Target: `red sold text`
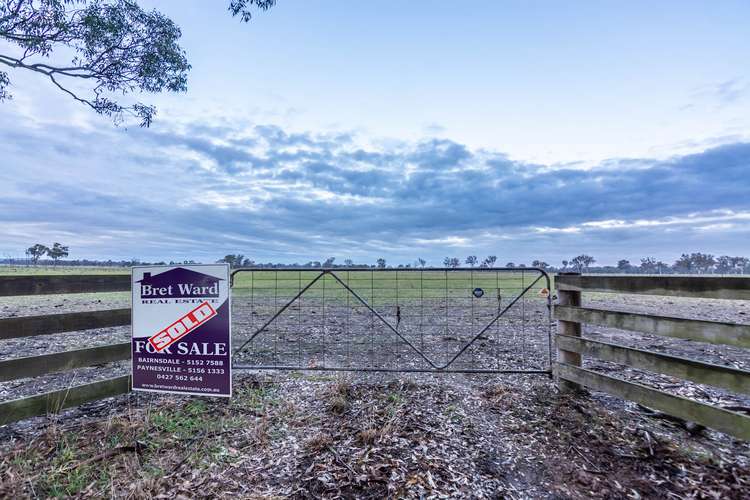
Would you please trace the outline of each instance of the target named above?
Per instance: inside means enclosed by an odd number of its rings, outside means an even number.
[[[208,302],[204,302],[170,325],[148,339],[150,344],[159,352],[189,333],[199,326],[217,315],[216,311]]]

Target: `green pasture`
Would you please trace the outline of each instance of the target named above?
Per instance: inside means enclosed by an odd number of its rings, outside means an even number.
[[[4,265],[0,267],[0,276],[23,276],[46,275],[107,275],[130,274],[130,269],[122,267],[95,267],[61,266],[6,266]]]
[[[352,271],[336,270],[331,274],[320,276],[321,270],[286,271],[282,270],[241,271],[234,275],[233,296],[245,298],[260,297],[291,298],[309,285],[302,298],[346,299],[351,296],[343,284],[348,286],[363,298],[369,301],[405,299],[409,300],[451,298],[471,298],[474,288],[482,288],[485,300],[497,297],[498,293],[503,297],[515,296],[541,276],[537,271],[504,271],[459,269],[447,271],[421,271],[387,270],[383,271],[361,270]],[[533,285],[528,296],[536,296],[541,289],[547,287],[547,281],[543,277]]]

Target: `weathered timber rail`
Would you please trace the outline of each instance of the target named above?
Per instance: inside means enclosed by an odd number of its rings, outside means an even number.
[[[0,403],[0,425],[6,424],[34,416],[56,413],[64,409],[73,407],[88,402],[115,396],[129,392],[132,384],[130,374],[45,393],[21,399]]]
[[[15,358],[8,360],[0,361],[0,381],[6,381],[38,376],[50,373],[118,361],[130,358],[130,342],[88,348],[27,357]]]
[[[65,313],[36,316],[1,318],[0,323],[0,339],[6,339],[49,334],[91,329],[129,325],[131,320],[131,310],[127,308],[118,309]]]
[[[577,307],[562,306],[558,305],[556,309],[556,319],[571,322],[588,324],[664,336],[717,344],[722,344],[750,348],[750,325],[745,325],[722,322],[686,319],[675,317],[641,314]]]
[[[130,392],[130,375],[125,375],[14,400],[0,402],[0,425],[35,416],[53,413],[87,402]],[[32,377],[123,360],[130,359],[130,343],[114,344],[0,361],[0,382]],[[130,309],[118,309],[6,318],[0,319],[0,340],[50,334],[129,325],[131,320]],[[22,276],[0,277],[0,296],[11,296],[130,291],[130,275],[94,275],[64,276]]]
[[[560,281],[556,283],[558,290],[569,291],[607,292],[612,293],[658,295],[688,297],[723,299],[750,300],[750,278],[744,277],[686,276],[592,275],[568,274],[559,274]]]
[[[88,293],[130,291],[130,275],[55,275],[37,276],[0,276],[0,296],[17,296],[51,294]]]
[[[555,278],[560,303],[555,309],[555,317],[558,321],[556,375],[563,390],[577,389],[583,386],[627,399],[677,417],[692,421],[746,440],[750,440],[750,418],[740,413],[667,393],[660,390],[582,368],[584,357],[591,357],[655,373],[663,374],[744,394],[750,394],[750,372],[736,368],[584,338],[581,337],[583,323],[637,332],[704,342],[750,348],[750,325],[746,325],[587,308],[582,306],[582,292],[593,292],[660,295],[739,300],[750,300],[750,277],[614,276],[562,274]]]

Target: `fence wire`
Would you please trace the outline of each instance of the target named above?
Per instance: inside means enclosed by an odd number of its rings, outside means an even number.
[[[386,371],[513,372],[549,372],[551,357],[551,307],[549,276],[539,269],[370,269],[337,268],[333,269],[240,269],[232,274],[232,313],[235,368],[321,370]]]

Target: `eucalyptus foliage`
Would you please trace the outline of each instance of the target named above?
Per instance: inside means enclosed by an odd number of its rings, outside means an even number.
[[[123,102],[125,95],[133,93],[183,92],[187,90],[188,74],[191,67],[186,54],[179,44],[181,30],[172,20],[155,10],[145,11],[134,0],[0,0],[0,40],[7,42],[0,47],[0,64],[18,70],[28,70],[48,79],[53,86],[96,112],[113,118],[116,123],[122,122],[127,115],[136,117],[142,126],[149,126],[157,112],[154,106],[141,102]],[[276,0],[231,0],[228,11],[246,22],[250,20],[252,7],[267,10]],[[11,73],[0,70],[0,101],[10,99]]]

